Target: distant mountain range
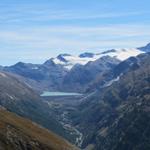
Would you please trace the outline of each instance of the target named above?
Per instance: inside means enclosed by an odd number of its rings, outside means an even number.
[[[86,52],[79,55],[80,56],[75,56],[68,54],[61,54],[56,57],[51,59],[55,64],[59,64],[63,66],[69,70],[75,66],[77,64],[84,65],[88,63],[88,62],[95,61],[100,58],[105,56],[109,56],[117,59],[122,61],[123,60],[124,60],[130,57],[131,56],[136,56],[142,52],[138,49],[113,49],[111,50],[105,51],[100,53],[94,54],[95,53],[90,53]]]
[[[51,58],[42,64],[34,64],[19,62],[12,66],[0,67],[0,148],[11,149],[19,148],[21,149],[42,149],[46,150],[53,149],[66,149],[70,150],[76,148],[64,140],[47,131],[44,127],[63,137],[73,143],[87,150],[139,150],[144,149],[146,150],[150,148],[150,128],[149,124],[150,120],[150,100],[150,43],[147,46],[135,49],[122,49],[106,51],[98,54],[88,53],[83,53],[78,56],[74,56],[67,54],[62,54],[55,58]],[[80,97],[74,97],[68,98],[64,97],[58,98],[43,98],[39,95],[45,90],[50,91],[69,91],[85,93]],[[42,127],[33,124],[33,122],[39,123]],[[26,120],[28,117],[31,121]]]
[[[55,58],[51,58],[48,60],[43,64],[36,64],[26,63],[20,62],[12,66],[5,67],[1,67],[1,70],[9,72],[14,73],[23,81],[28,85],[29,85],[34,89],[41,92],[46,91],[62,91],[81,92],[85,92],[86,88],[90,83],[91,85],[92,80],[96,78],[97,74],[100,73],[104,72],[109,69],[111,69],[120,62],[132,56],[136,56],[142,53],[147,52],[149,48],[149,44],[145,47],[133,49],[114,49],[95,54],[86,52],[78,56],[74,56],[69,54],[61,54],[59,55]],[[89,70],[92,68],[92,71]],[[102,67],[102,63],[104,63],[103,65]]]

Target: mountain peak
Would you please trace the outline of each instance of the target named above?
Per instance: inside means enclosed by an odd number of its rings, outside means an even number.
[[[95,54],[88,52],[86,52],[79,55],[80,58],[86,58],[84,57],[89,58],[93,58]]]
[[[101,53],[99,54],[105,54],[115,52],[118,50],[112,49],[110,50],[108,50]]]
[[[48,60],[43,64],[46,65],[55,65],[55,64],[53,60],[53,58],[52,58]]]
[[[65,63],[69,62],[64,58],[67,56],[72,56],[69,54],[61,54],[57,56],[57,60],[58,59],[63,62]]]
[[[19,62],[14,65],[16,66],[22,66],[26,64],[23,62]]]
[[[150,52],[150,43],[147,44],[147,45],[143,47],[139,47],[138,49],[143,51],[146,52]]]
[[[62,54],[60,54],[56,57],[61,56],[63,57],[68,56],[72,56],[70,54],[64,53]]]

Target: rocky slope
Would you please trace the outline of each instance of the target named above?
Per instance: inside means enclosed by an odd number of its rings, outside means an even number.
[[[148,54],[140,55],[138,58],[138,63],[136,63],[136,67],[132,69],[132,67],[126,72],[121,76],[119,80],[103,88],[97,90],[90,95],[83,99],[81,104],[78,109],[78,111],[74,111],[71,117],[74,118],[74,123],[83,134],[83,140],[82,147],[92,146],[94,150],[127,150],[125,149],[131,150],[150,149],[150,129],[149,127],[150,117],[149,113],[150,107],[150,55],[148,52]]]
[[[64,77],[67,72],[67,70],[60,65],[55,64],[52,60],[48,60],[43,64],[39,65],[35,64],[31,64],[20,62],[12,66],[8,67],[4,67],[3,70],[9,72],[19,75],[18,77],[27,84],[31,86],[34,89],[38,91],[48,90],[54,90],[58,89],[59,86],[62,82],[63,77]]]
[[[144,54],[142,55],[142,54],[136,57],[131,57],[127,59],[126,60],[121,62],[117,65],[116,64],[113,68],[109,68],[111,69],[105,71],[105,72],[103,71],[100,75],[99,73],[93,81],[89,84],[88,85],[86,91],[87,93],[90,92],[94,91],[96,89],[100,89],[111,84],[113,82],[119,80],[120,77],[124,74],[130,71],[130,70],[134,70],[138,68],[141,63],[142,57],[143,56],[144,56]]]
[[[20,117],[16,115],[5,110],[4,108],[0,107],[0,149],[3,150],[77,150],[77,148],[76,148],[63,139],[57,136],[53,133],[47,130],[28,120]]]
[[[75,65],[68,73],[64,78],[63,82],[62,83],[62,87],[64,90],[71,91],[84,92],[87,87],[87,85],[91,83],[95,78],[101,74],[110,70],[114,68],[120,61],[118,59],[110,57],[111,56],[104,56],[94,61],[92,61],[88,63],[85,65]]]
[[[69,140],[72,139],[69,132],[64,129],[62,125],[58,122],[55,114],[39,95],[33,91],[33,90],[23,83],[19,81],[16,77],[11,74],[4,72],[0,72],[0,105],[1,105],[6,108],[10,111],[15,113],[26,118],[28,118],[45,127],[60,135],[69,139]]]

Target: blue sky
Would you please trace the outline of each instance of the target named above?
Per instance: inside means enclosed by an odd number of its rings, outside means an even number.
[[[148,0],[74,0],[1,0],[0,5],[0,65],[9,65],[21,61],[37,63],[41,63],[47,59],[55,56],[60,53],[67,53],[78,54],[87,51],[94,52],[98,52],[112,48],[125,48],[142,46],[150,42],[150,1]]]

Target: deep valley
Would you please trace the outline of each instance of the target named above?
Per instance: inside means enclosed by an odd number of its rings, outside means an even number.
[[[56,60],[53,58],[41,65],[21,63],[21,62],[9,67],[1,67],[0,76],[0,115],[8,116],[8,120],[0,120],[4,124],[1,129],[0,130],[3,130],[3,126],[7,129],[9,128],[10,138],[2,132],[3,138],[0,138],[0,147],[6,147],[10,150],[11,145],[15,149],[21,150],[24,148],[28,150],[28,145],[31,149],[40,149],[47,150],[51,149],[50,146],[54,149],[67,150],[75,149],[94,150],[121,150],[146,150],[150,148],[150,129],[149,127],[150,117],[149,113],[150,107],[150,54],[145,46],[146,52],[138,50],[139,54],[135,56],[129,55],[128,59],[122,60],[118,59],[119,55],[117,50],[112,50],[102,53],[106,55],[83,64],[75,63],[77,64],[72,64],[72,68],[68,67],[71,63],[66,60],[64,64],[55,64]],[[49,136],[41,139],[36,137],[43,136],[44,132],[51,132],[60,136],[54,138],[59,142],[63,141],[61,144],[56,144]],[[84,61],[95,56],[85,52],[85,54],[80,55],[80,60]],[[27,131],[28,126],[24,125],[25,121],[34,125],[29,125],[31,129],[38,128],[34,133],[30,135],[31,131]],[[71,55],[61,55],[55,59],[61,59],[64,63],[64,59],[70,59]],[[9,117],[10,116],[14,117],[16,121],[12,123]],[[16,139],[12,142],[13,134],[14,132]],[[120,52],[129,53],[125,49]],[[51,140],[51,145],[47,144]],[[116,56],[111,57],[112,53]],[[20,136],[22,140],[19,141]],[[32,138],[34,142],[31,143]],[[59,145],[61,148],[56,147]]]

